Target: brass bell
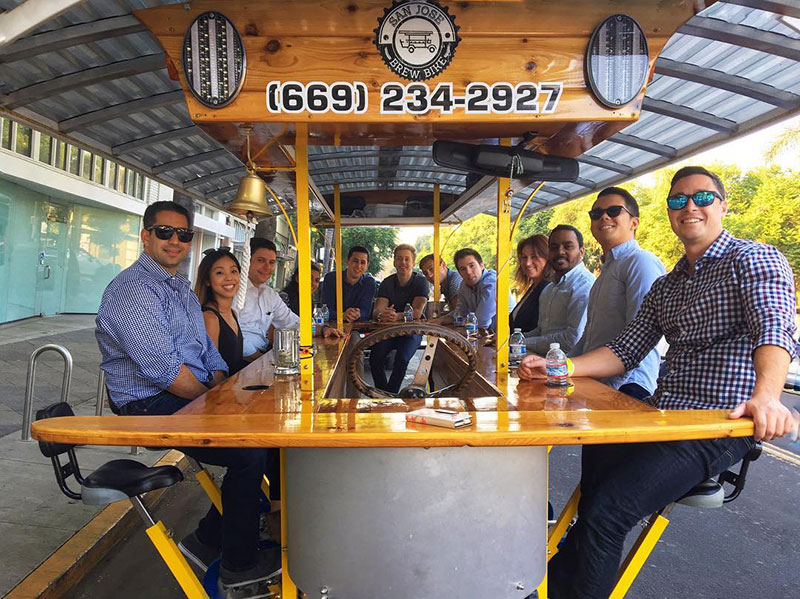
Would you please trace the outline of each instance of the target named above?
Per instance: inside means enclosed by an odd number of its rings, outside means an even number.
[[[241,181],[234,200],[226,207],[228,211],[238,215],[245,216],[249,213],[256,217],[267,216],[271,216],[272,212],[267,203],[267,196],[264,181],[252,170],[248,168],[248,173]]]

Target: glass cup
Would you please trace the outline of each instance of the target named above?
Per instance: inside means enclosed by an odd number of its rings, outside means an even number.
[[[295,329],[276,329],[274,337],[273,356],[276,375],[293,374],[299,374],[299,330]]]

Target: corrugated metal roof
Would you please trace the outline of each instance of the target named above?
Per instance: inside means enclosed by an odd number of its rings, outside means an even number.
[[[239,180],[245,171],[241,161],[191,123],[178,81],[170,80],[159,43],[131,14],[134,10],[174,2],[153,0],[86,0],[0,52],[0,105],[186,193],[223,204],[232,200]],[[581,156],[578,183],[547,183],[528,209],[536,210],[579,197],[736,137],[763,125],[800,112],[800,32],[781,20],[781,15],[800,18],[800,7],[796,0],[732,0],[716,3],[692,19],[670,40],[658,60],[640,120]],[[435,166],[428,146],[378,147],[310,146],[310,176],[322,194],[331,194],[335,182],[346,192],[394,189],[430,192],[437,181],[445,194],[462,194],[467,188],[467,175]],[[459,218],[494,209],[493,191],[483,181],[473,200],[457,209]],[[291,197],[291,177],[281,173],[273,179],[276,193]],[[511,203],[519,208],[536,183],[517,191]],[[22,0],[0,0],[0,10],[15,8]],[[89,27],[105,31],[105,35],[87,35]],[[75,36],[76,42],[65,46],[67,36]]]

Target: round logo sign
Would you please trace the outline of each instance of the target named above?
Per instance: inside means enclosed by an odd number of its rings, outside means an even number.
[[[402,78],[413,81],[421,81],[435,77],[445,70],[450,63],[459,40],[457,36],[458,28],[446,8],[432,1],[422,0],[400,0],[384,11],[384,15],[378,19],[379,25],[375,30],[376,36],[374,41],[384,61],[393,72]]]

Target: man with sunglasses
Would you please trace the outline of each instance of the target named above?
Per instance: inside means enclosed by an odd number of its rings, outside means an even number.
[[[734,238],[721,224],[728,207],[724,187],[718,176],[701,167],[683,167],[673,177],[667,203],[671,227],[685,248],[685,254],[670,273],[655,282],[633,321],[611,342],[567,363],[572,375],[602,378],[618,375],[636,366],[664,335],[671,346],[666,357],[668,372],[659,378],[656,391],[648,401],[660,409],[731,409],[730,418],[753,417],[755,437],[630,444],[583,446],[581,496],[577,521],[556,556],[549,562],[549,598],[607,598],[614,583],[626,534],[644,517],[673,502],[707,478],[715,476],[742,459],[756,440],[769,440],[792,432],[797,426],[788,410],[779,400],[795,345],[795,292],[792,269],[777,249],[761,243]],[[544,378],[544,361],[531,355],[518,367],[521,378]]]
[[[166,415],[175,413],[225,378],[228,367],[206,332],[200,304],[187,279],[178,272],[179,265],[187,256],[193,235],[187,210],[177,203],[160,201],[150,205],[145,212],[140,236],[144,250],[135,263],[114,278],[104,292],[98,312],[96,335],[103,359],[101,367],[106,374],[110,406],[119,415]],[[271,576],[280,570],[280,553],[278,548],[258,550],[261,484],[269,456],[266,449],[210,448],[181,448],[183,452],[201,462],[227,467],[222,489],[223,516],[212,506],[195,531],[181,541],[180,549],[203,570],[222,553],[220,577],[223,586],[236,586]]]
[[[591,221],[591,232],[602,248],[602,271],[592,286],[589,296],[586,325],[581,339],[572,351],[571,355],[579,355],[600,347],[613,340],[636,315],[645,296],[656,279],[667,273],[664,266],[656,256],[640,247],[634,237],[639,224],[639,207],[635,199],[627,190],[610,186],[599,193],[589,213]],[[658,350],[654,347],[637,366],[621,375],[607,378],[603,382],[629,395],[642,400],[652,395],[655,389],[660,360]]]

